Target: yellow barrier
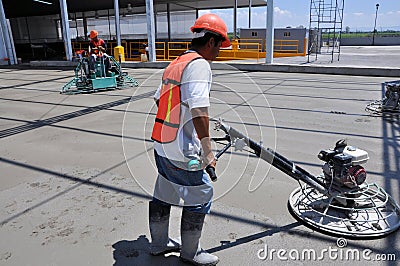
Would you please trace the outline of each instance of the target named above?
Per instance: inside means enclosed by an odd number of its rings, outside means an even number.
[[[83,41],[79,42],[73,41],[71,42],[72,48],[72,50],[74,54],[78,51],[83,50],[88,51],[89,49],[89,41]],[[111,55],[114,50],[115,47],[117,46],[115,41],[108,41],[106,42],[109,53]],[[127,58],[127,42],[125,41],[123,42],[122,42],[121,46],[123,46],[125,51],[124,53],[126,58]]]
[[[261,58],[265,58],[265,40],[259,39],[240,39],[236,40],[232,40],[232,49],[221,49],[217,60],[228,60],[257,59],[257,61]],[[190,48],[190,42],[156,42],[156,60],[160,61],[167,60],[172,60]],[[274,57],[302,56],[306,56],[307,38],[304,41],[304,48],[302,53],[299,52],[299,40],[275,40],[274,45]],[[141,61],[141,54],[145,54],[145,48],[148,43],[141,41],[123,41],[122,44],[126,61]],[[85,41],[83,42],[72,42],[73,53],[79,50],[88,50],[89,42]],[[110,41],[106,43],[112,52],[116,45],[115,41]]]
[[[141,61],[141,56],[142,54],[146,54],[145,47],[147,46],[147,42],[129,42],[129,48],[128,57],[125,59],[128,61]],[[165,43],[163,42],[156,42],[156,59],[159,60],[166,60],[166,54]]]
[[[111,55],[111,51],[115,51],[115,47],[117,47],[117,45],[115,41],[108,41],[106,42],[107,46],[109,52],[107,53]],[[127,57],[127,43],[126,41],[122,41],[121,43],[121,47],[122,45],[124,52],[124,56],[126,60]]]
[[[239,43],[256,43],[260,44],[260,46],[262,51],[265,51],[266,44],[266,40],[264,39],[238,39]]]
[[[184,52],[189,49],[190,43],[191,42],[168,42],[168,60],[172,60],[177,57]]]
[[[299,40],[275,40],[274,45],[274,57],[281,57],[302,56],[306,56],[307,50],[307,37],[306,39],[305,37],[304,42],[303,52],[300,52],[300,49]]]
[[[275,40],[274,43],[274,52],[281,53],[299,53],[299,41],[297,40]]]
[[[129,42],[128,55],[126,58],[127,61],[141,61],[141,54],[145,54],[145,42]]]
[[[72,50],[74,55],[77,51],[83,50],[88,51],[89,43],[88,41],[80,42],[73,42],[75,41],[71,42]]]
[[[156,42],[156,56],[157,60],[164,60],[162,61],[168,60],[167,57],[166,51],[165,42]]]
[[[218,54],[217,60],[221,60],[250,59],[257,59],[257,63],[260,58],[261,49],[261,45],[260,43],[248,42],[236,42],[235,40],[231,42],[235,45],[231,45],[235,49],[221,49],[219,55]],[[236,44],[237,44],[239,45],[237,47]]]

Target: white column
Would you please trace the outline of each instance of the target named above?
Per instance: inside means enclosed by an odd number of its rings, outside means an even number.
[[[1,61],[5,57],[9,58],[11,64],[13,65],[17,63],[17,61],[14,52],[15,50],[12,44],[10,33],[10,32],[6,18],[2,2],[2,0],[0,0],[0,20],[2,36],[0,36],[0,38],[3,40],[1,41],[4,45],[5,49],[5,56],[2,56]]]
[[[120,23],[119,8],[119,4],[118,0],[114,0],[115,19],[115,28],[116,36],[117,46],[121,46],[121,40]]]
[[[267,0],[267,15],[266,22],[267,20],[266,31],[266,61],[265,59],[266,64],[273,64],[273,56],[274,36],[274,30],[273,17],[274,7],[273,0]]]
[[[146,8],[147,28],[148,41],[149,53],[149,61],[151,62],[155,62],[156,60],[155,41],[155,32],[154,17],[153,0],[146,0]]]
[[[71,42],[69,25],[68,16],[68,12],[67,7],[66,0],[60,0],[61,18],[61,19],[63,38],[66,54],[66,58],[69,62],[70,61],[72,60],[72,49]]]

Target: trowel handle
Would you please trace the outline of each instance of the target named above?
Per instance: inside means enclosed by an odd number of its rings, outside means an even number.
[[[211,180],[214,182],[217,180],[217,176],[215,172],[215,168],[213,166],[209,165],[205,168],[205,169]]]
[[[209,165],[205,168],[205,169],[210,178],[213,182],[217,181],[217,176],[215,172],[215,168],[213,166]],[[231,146],[231,142],[228,142],[223,149],[218,152],[215,156],[216,160],[218,160],[221,155],[227,151]],[[221,140],[230,140],[228,135],[226,137]]]

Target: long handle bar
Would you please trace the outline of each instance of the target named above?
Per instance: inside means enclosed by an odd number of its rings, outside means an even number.
[[[216,157],[218,158],[225,152],[226,152],[233,142],[239,140],[243,141],[249,148],[253,150],[256,155],[257,156],[296,180],[302,181],[316,189],[320,192],[324,194],[328,192],[323,182],[319,179],[297,165],[293,162],[269,148],[265,148],[259,144],[249,138],[240,132],[219,120],[216,125],[216,129],[224,131],[229,137],[230,143],[224,149],[219,152]],[[207,171],[209,174],[211,179],[214,181],[211,176],[209,172]],[[214,171],[215,176],[215,168]]]

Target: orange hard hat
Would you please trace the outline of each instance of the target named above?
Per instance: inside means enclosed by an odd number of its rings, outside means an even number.
[[[90,33],[89,37],[92,38],[94,38],[98,36],[98,32],[95,30],[91,30]]]
[[[223,40],[221,47],[229,47],[231,44],[228,37],[227,32],[227,27],[224,21],[218,16],[214,14],[208,13],[201,16],[196,20],[194,24],[190,29],[193,33],[197,29],[202,29],[216,33],[222,36],[225,40]]]

